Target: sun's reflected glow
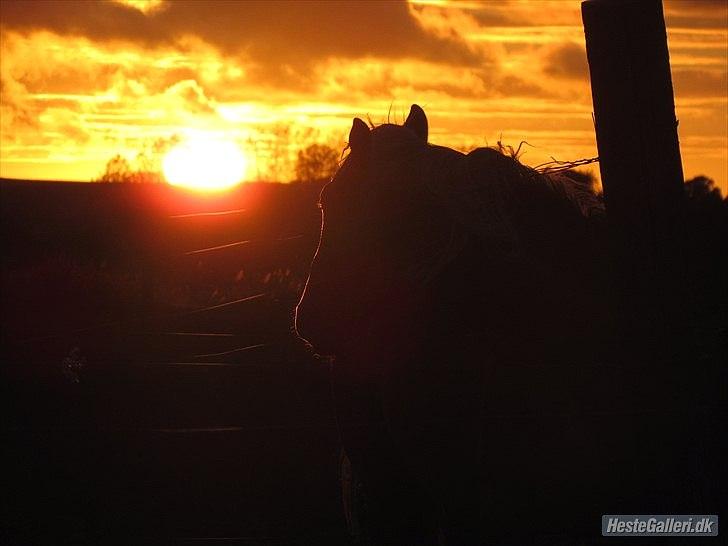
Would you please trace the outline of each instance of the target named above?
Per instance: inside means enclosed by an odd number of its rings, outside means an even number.
[[[221,190],[233,187],[243,181],[247,164],[246,156],[234,142],[211,138],[193,138],[177,145],[166,154],[163,161],[163,170],[165,178],[170,184],[198,190]]]

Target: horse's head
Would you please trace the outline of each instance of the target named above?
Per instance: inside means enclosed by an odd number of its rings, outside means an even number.
[[[444,245],[443,240],[451,237],[451,220],[438,208],[437,200],[425,183],[433,151],[439,148],[427,145],[428,122],[421,107],[413,105],[404,125],[385,124],[371,129],[359,118],[354,119],[349,138],[350,153],[330,183],[323,189],[320,200],[322,215],[321,237],[305,291],[296,312],[296,326],[301,336],[307,339],[321,352],[336,353],[352,350],[358,340],[380,336],[388,323],[411,312],[412,291],[420,268]]]
[[[296,328],[321,353],[375,358],[392,350],[408,351],[428,337],[427,328],[436,335],[447,328],[487,328],[480,311],[487,299],[489,316],[501,319],[510,313],[513,332],[524,330],[522,316],[549,317],[564,304],[547,301],[544,295],[568,298],[584,280],[592,278],[594,241],[590,219],[603,210],[599,199],[584,182],[567,177],[545,176],[494,149],[479,148],[466,156],[451,149],[427,144],[428,122],[422,109],[414,104],[403,126],[386,124],[370,129],[361,119],[355,119],[349,136],[350,154],[321,195],[322,225],[320,241],[304,294],[297,308]]]

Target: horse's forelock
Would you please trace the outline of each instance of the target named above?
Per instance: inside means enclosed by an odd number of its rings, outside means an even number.
[[[422,141],[414,132],[407,128],[402,126],[391,124],[383,124],[372,129],[372,159],[375,161],[390,158],[394,159],[405,160],[414,153],[423,153],[427,148],[427,144]]]
[[[425,173],[413,166],[422,166],[422,159],[429,147],[411,130],[403,126],[391,124],[382,124],[371,129],[371,142],[365,153],[357,153],[352,150],[342,162],[340,167],[330,183],[322,191],[319,204],[325,206],[327,201],[337,198],[346,199],[354,199],[373,200],[384,203],[388,193],[398,188],[405,191],[415,190],[422,185],[418,183]]]

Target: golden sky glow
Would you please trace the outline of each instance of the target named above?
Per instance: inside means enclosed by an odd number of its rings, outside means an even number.
[[[592,109],[579,0],[507,1],[324,2],[320,3],[115,1],[3,2],[0,23],[0,177],[89,180],[101,174],[107,160],[118,152],[132,160],[155,143],[202,133],[235,143],[245,152],[247,178],[286,179],[292,176],[292,159],[299,146],[317,140],[343,147],[353,116],[371,116],[373,123],[385,122],[391,105],[391,118],[400,122],[412,102],[422,105],[430,118],[430,142],[458,147],[529,141],[523,162],[536,165],[550,158],[569,160],[597,156],[591,114]],[[728,186],[728,10],[724,1],[665,1],[665,8],[685,177],[704,174],[715,179],[725,194]]]

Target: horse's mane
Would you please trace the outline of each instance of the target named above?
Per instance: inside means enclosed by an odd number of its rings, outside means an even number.
[[[556,173],[540,172],[521,163],[518,158],[508,154],[503,147],[490,147],[478,148],[465,155],[453,149],[434,145],[425,145],[411,132],[398,125],[388,123],[372,127],[372,152],[378,161],[398,162],[402,164],[413,159],[421,160],[424,155],[437,156],[437,160],[429,162],[430,172],[424,173],[426,178],[441,183],[443,178],[466,174],[473,178],[473,184],[447,184],[449,193],[465,192],[468,199],[489,193],[488,185],[497,184],[529,184],[535,188],[540,186],[547,188],[560,199],[570,204],[585,218],[604,215],[604,204],[592,187],[592,181],[589,176],[567,170]],[[480,172],[469,169],[467,173],[463,173],[458,163],[462,163],[463,158],[476,160]],[[506,192],[508,187],[504,186],[498,189]],[[440,194],[438,188],[430,188]]]
[[[543,174],[523,164],[513,157],[496,148],[478,148],[467,154],[445,147],[425,143],[409,130],[399,125],[383,124],[372,128],[369,160],[378,168],[366,185],[375,187],[365,193],[366,198],[377,199],[380,207],[387,207],[387,196],[399,191],[408,197],[407,202],[421,201],[431,208],[422,213],[441,216],[443,210],[452,221],[453,229],[447,233],[431,232],[426,235],[433,244],[415,241],[411,244],[422,246],[422,250],[416,254],[418,263],[411,266],[412,274],[419,282],[431,279],[464,248],[467,239],[476,239],[489,249],[504,253],[520,252],[524,234],[530,227],[523,227],[538,216],[546,228],[566,217],[587,223],[604,216],[604,205],[593,189],[589,178],[578,173]],[[347,157],[342,164],[342,170],[356,167],[348,164],[351,158]],[[393,206],[401,204],[399,199]]]

